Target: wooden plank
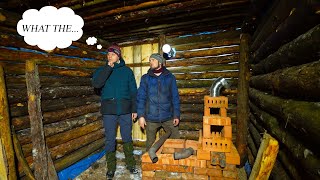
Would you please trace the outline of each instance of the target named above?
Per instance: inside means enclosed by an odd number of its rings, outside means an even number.
[[[279,146],[278,141],[265,132],[260,146],[255,163],[252,170],[250,175],[249,180],[260,179],[268,179],[276,159],[279,148]]]
[[[4,146],[2,145],[2,141],[0,141],[0,177],[4,179],[2,180],[8,180],[8,174],[7,161],[6,156],[4,150]]]
[[[236,146],[240,156],[240,165],[244,165],[247,160],[247,150],[246,152],[247,144],[247,124],[249,120],[248,113],[249,115],[249,109],[248,100],[249,102],[248,94],[249,82],[248,82],[250,74],[249,67],[249,41],[250,35],[248,34],[241,34],[240,43],[240,50],[239,71],[238,86],[237,91],[238,89],[237,98],[237,117],[240,121],[237,121],[237,129],[238,129],[236,137]]]
[[[1,129],[0,133],[1,143],[3,143],[3,147],[2,151],[3,153],[0,158],[2,159],[2,161],[6,160],[7,168],[8,168],[6,174],[5,172],[5,177],[11,180],[12,178],[13,180],[17,179],[16,175],[15,162],[14,150],[12,141],[10,123],[10,117],[8,108],[8,104],[6,88],[4,74],[3,68],[1,64],[0,65],[0,116],[0,129]],[[1,168],[1,169],[5,168],[3,167],[4,163]]]

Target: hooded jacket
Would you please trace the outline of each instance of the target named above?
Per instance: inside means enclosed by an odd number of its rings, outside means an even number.
[[[101,114],[108,114],[119,115],[131,113],[136,113],[136,98],[137,88],[136,83],[133,72],[129,67],[125,66],[124,60],[120,57],[120,63],[115,63],[113,68],[108,65],[100,67],[95,71],[93,75],[92,82],[93,87],[98,88],[102,88],[101,93]]]
[[[138,117],[144,117],[147,121],[154,122],[161,122],[173,119],[174,118],[180,118],[180,103],[177,85],[175,76],[168,70],[164,67],[163,71],[158,77],[149,69],[148,73],[142,76],[139,89],[138,88],[137,103],[137,109]]]

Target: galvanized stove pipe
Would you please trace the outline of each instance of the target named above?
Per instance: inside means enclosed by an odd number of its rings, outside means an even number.
[[[156,151],[162,146],[164,142],[168,139],[172,132],[169,129],[167,133],[166,131],[166,134],[165,134],[150,148],[148,152],[150,158],[153,163],[156,163],[158,160],[158,158],[156,154]]]
[[[230,86],[227,81],[227,80],[222,77],[220,77],[216,79],[213,83],[210,88],[210,95],[211,97],[215,97],[220,96],[221,91],[222,87],[229,88]]]
[[[181,152],[175,152],[174,155],[174,159],[176,160],[188,158],[190,156],[194,153],[194,149],[190,147],[188,148],[183,149]]]

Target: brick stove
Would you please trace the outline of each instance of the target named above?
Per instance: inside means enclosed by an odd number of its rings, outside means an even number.
[[[199,141],[178,139],[167,139],[157,152],[158,162],[154,163],[153,164],[147,152],[142,156],[142,179],[192,179],[203,180],[222,179],[226,180],[230,179],[238,179],[238,175],[236,165],[240,165],[240,158],[236,148],[232,142],[232,129],[230,116],[227,118],[228,98],[223,96],[214,97],[208,96],[204,96],[204,103],[203,131],[199,131]],[[175,160],[173,154],[176,152],[181,152],[184,148],[188,148],[191,147],[195,150],[193,154],[187,158],[183,159]]]

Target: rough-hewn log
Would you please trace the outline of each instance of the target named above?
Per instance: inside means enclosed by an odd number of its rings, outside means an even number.
[[[220,57],[216,57],[200,58],[195,58],[179,60],[171,60],[166,62],[166,67],[179,67],[197,65],[206,65],[221,64],[225,64],[234,62],[238,62],[239,56],[238,54],[234,54],[232,55],[224,56]]]
[[[191,51],[177,52],[175,57],[179,59],[180,58],[187,58],[198,57],[209,56],[213,56],[227,54],[238,53],[239,51],[239,46],[230,46],[232,47],[219,48],[209,49],[207,50]]]
[[[211,80],[178,80],[177,83],[178,88],[192,88],[207,87],[211,87],[212,83],[217,79],[213,79]],[[231,87],[231,89],[232,89],[236,88],[238,83],[238,79],[234,78],[230,79],[226,79]]]
[[[0,137],[4,148],[3,153],[5,154],[8,171],[7,178],[15,180],[16,178],[17,180],[15,165],[15,161],[14,150],[12,141],[10,123],[10,119],[8,105],[7,95],[5,81],[4,75],[3,68],[0,63],[0,115],[0,129],[1,127]]]
[[[197,49],[206,48],[210,48],[222,46],[239,45],[239,37],[235,39],[231,39],[215,40],[210,40],[210,42],[200,42],[202,43],[196,42],[198,43],[193,42],[186,44],[172,46],[178,51],[181,51]]]
[[[243,166],[247,160],[247,155],[246,151],[247,143],[247,124],[249,119],[248,114],[249,116],[248,96],[248,92],[249,84],[248,82],[250,74],[249,69],[249,62],[248,64],[249,56],[249,47],[250,35],[248,34],[241,34],[240,39],[240,50],[239,71],[238,86],[237,91],[240,93],[237,93],[237,117],[240,121],[237,121],[237,130],[238,128],[236,139],[237,139],[236,144],[236,146],[240,156],[240,165]]]
[[[62,49],[56,48],[52,52],[48,53],[45,51],[40,49],[36,46],[32,46],[25,43],[24,39],[14,34],[0,33],[0,45],[7,47],[13,47],[17,48],[17,50],[10,49],[6,48],[0,48],[3,53],[0,56],[0,60],[19,61],[24,62],[26,57],[32,57],[36,58],[37,62],[43,64],[47,63],[53,65],[53,64],[70,67],[86,67],[88,64],[88,67],[95,67],[104,64],[102,61],[92,61],[96,59],[99,60],[105,60],[106,56],[98,52],[90,50],[91,49],[81,47],[81,49],[76,47],[77,48],[66,48]],[[20,50],[18,48],[32,49],[43,53],[45,54],[27,52]],[[58,56],[55,55],[73,56],[73,58],[70,58]],[[86,61],[85,61],[80,58],[91,58],[91,61]],[[71,62],[63,62],[63,58],[65,61],[66,59]],[[5,57],[11,58],[13,59],[5,59]],[[21,59],[18,58],[20,55]],[[58,59],[61,58],[61,60]]]
[[[181,103],[180,108],[181,113],[190,112],[188,113],[192,112],[196,113],[197,112],[203,112],[204,108],[204,104],[182,104]]]
[[[293,0],[295,1],[289,0],[284,0],[280,1],[274,1],[273,5],[269,11],[267,16],[265,16],[264,20],[259,26],[253,36],[253,41],[250,50],[253,51],[257,50],[258,48],[272,32],[274,32],[279,25],[288,17],[292,8],[296,7],[298,3],[297,4],[298,0]]]
[[[85,157],[86,157],[95,151],[103,147],[104,145],[104,138],[102,138],[86,146],[81,148],[73,153],[57,160],[54,163],[57,170],[58,171],[60,171],[69,166],[77,162]]]
[[[52,159],[58,159],[80,148],[88,144],[104,137],[104,129],[101,129],[96,131],[85,135],[67,142],[63,144],[56,146],[50,149]]]
[[[263,92],[250,88],[249,93],[250,100],[263,109],[267,112],[271,113],[281,118],[283,122],[293,127],[296,131],[296,133],[299,133],[301,137],[305,137],[306,141],[304,142],[311,142],[315,147],[319,147],[320,143],[318,140],[320,137],[320,120],[319,122],[320,112],[319,103],[314,102],[298,101],[293,100],[289,99],[284,99],[263,93]]]
[[[299,7],[296,9],[292,9],[292,10],[289,16],[279,27],[277,27],[276,31],[271,34],[264,42],[259,48],[258,50],[253,53],[252,60],[253,63],[256,63],[265,58],[270,54],[271,54],[284,44],[287,43],[295,38],[301,34],[307,31],[311,28],[318,24],[320,19],[319,15],[314,14],[314,13],[311,9],[304,7]]]
[[[180,96],[187,95],[205,95],[210,94],[209,89],[210,88],[180,88],[178,89],[179,93]],[[224,89],[222,93],[224,95],[232,95],[237,94],[237,90],[235,89]]]
[[[46,178],[50,179],[55,177],[51,177],[49,172],[51,168],[48,166],[53,166],[53,165],[49,159],[51,154],[47,154],[46,142],[45,142],[43,129],[42,116],[40,99],[41,97],[40,86],[40,82],[39,77],[38,68],[35,62],[31,60],[27,60],[26,65],[26,79],[28,99],[28,109],[30,121],[31,131],[32,147],[34,166],[34,173],[36,179],[46,179]]]
[[[40,76],[40,81],[41,87],[50,87],[69,86],[91,86],[91,79],[86,77],[67,77],[69,78],[62,77],[44,76]],[[22,76],[6,76],[6,82],[8,89],[19,89],[26,88],[25,77],[21,75]]]
[[[84,126],[75,128],[68,131],[63,132],[49,137],[46,137],[47,145],[50,148],[60,145],[69,141],[75,139],[79,137],[98,130],[103,128],[102,121],[95,121],[95,122],[88,124]],[[27,144],[22,146],[23,151],[26,157],[30,155],[31,155],[32,148],[31,144]]]
[[[41,99],[44,100],[61,98],[68,97],[76,97],[88,95],[93,95],[94,93],[93,87],[89,86],[65,86],[63,87],[52,87],[42,88],[41,91],[42,96]],[[21,102],[25,102],[27,99],[26,95],[26,91],[23,89],[8,89],[8,99],[10,104]]]
[[[22,151],[21,146],[19,142],[18,138],[15,132],[14,131],[12,132],[13,136],[13,143],[16,155],[18,160],[22,167],[24,172],[29,179],[32,180],[36,180],[26,160]]]
[[[275,94],[285,95],[287,97],[292,97],[298,99],[309,99],[312,101],[316,100],[320,100],[320,85],[319,81],[320,77],[320,61],[310,63],[301,65],[275,71],[271,73],[262,75],[254,76],[250,79],[250,83],[251,87],[265,91],[271,91]]]
[[[176,0],[164,0],[160,2],[155,1],[157,2],[152,1],[148,2],[144,2],[140,4],[129,6],[125,6],[114,9],[107,11],[106,11],[99,13],[93,14],[95,15],[87,16],[83,17],[83,19],[87,21],[95,19],[103,18],[103,17],[112,15],[119,14],[130,11],[134,11],[140,9],[144,9],[156,6],[162,5],[166,5],[173,2],[178,1]]]
[[[288,152],[284,152],[286,147],[282,146],[281,146],[279,150],[278,156],[279,162],[276,162],[276,166],[274,167],[280,166],[282,167],[281,163],[282,165],[283,163],[283,168],[281,169],[285,169],[287,173],[277,173],[280,174],[288,174],[291,178],[292,179],[297,179],[297,180],[301,179],[301,178],[298,172],[298,169],[300,170],[301,168],[297,168],[295,167],[299,164],[294,162],[293,158],[289,158],[287,157],[291,154]],[[257,132],[258,132],[261,134],[266,131],[262,126],[263,124],[257,121],[256,117],[251,113],[250,114],[250,115],[251,128],[250,132],[254,131],[251,129],[255,128],[256,128]],[[283,177],[279,176],[279,178],[281,178],[285,179]],[[280,172],[282,171],[280,168]],[[278,169],[277,171],[279,171]],[[276,178],[275,176],[274,178]],[[282,179],[278,179],[280,180]]]
[[[184,67],[179,67],[167,68],[173,73],[177,73],[194,72],[200,72],[217,71],[235,70],[237,70],[239,69],[238,64],[231,64],[223,65],[225,64],[222,64],[218,65],[212,65],[198,66],[200,65]]]
[[[100,107],[100,103],[92,103],[92,104],[76,107],[69,108],[57,111],[53,111],[44,113],[43,116],[43,123],[46,124],[47,124],[64,120],[65,119],[82,115],[89,113],[98,112]],[[17,117],[12,119],[12,125],[14,126],[15,130],[19,130],[24,129],[30,127],[30,121],[28,116],[23,116],[25,117]]]
[[[274,53],[254,66],[253,67],[253,74],[261,74],[271,72],[283,68],[310,62],[314,61],[319,59],[320,43],[320,25],[317,25],[306,33],[301,35],[292,41],[284,45],[280,48]]]
[[[252,135],[249,134],[248,137],[248,146],[250,149],[254,157],[256,157],[257,153],[257,149],[253,140]],[[253,164],[252,162],[251,166]]]
[[[202,122],[180,122],[179,125],[179,130],[184,130],[193,131],[202,129],[203,125],[202,127]]]
[[[89,77],[92,75],[93,71],[93,68],[92,70],[86,69],[76,69],[74,68],[70,69],[54,67],[46,66],[42,65],[44,66],[39,66],[39,71],[40,75],[44,75],[63,76],[68,76],[75,77],[73,76],[80,77]],[[20,75],[24,74],[23,68],[24,70],[24,64],[17,64],[7,63],[3,63],[4,70],[6,74],[15,75]]]
[[[299,162],[302,164],[306,172],[310,177],[315,178],[319,178],[319,175],[316,170],[320,168],[320,160],[307,148],[306,148],[304,144],[292,135],[282,127],[276,118],[261,110],[251,103],[250,106],[251,109],[256,118],[265,125],[266,129],[272,133],[277,139],[282,140],[282,142]]]
[[[221,40],[232,39],[239,38],[240,36],[240,31],[225,31],[227,32],[222,32],[214,34],[202,35],[187,37],[183,38],[179,37],[175,38],[169,38],[167,39],[167,43],[168,43],[174,47],[177,45],[187,44],[193,42],[209,41],[216,40],[214,41]]]
[[[238,72],[206,72],[204,73],[192,73],[178,74],[174,74],[177,80],[182,80],[199,79],[209,79],[221,77],[228,78],[234,78],[238,77]]]
[[[96,95],[92,95],[92,96],[78,98],[80,97],[77,97],[64,98],[49,100],[45,100],[41,102],[42,111],[44,112],[61,110],[63,109],[75,107],[79,106],[93,104],[91,103],[96,103],[100,101],[100,97]],[[28,111],[26,102],[19,103],[15,104],[11,104],[10,109],[10,113],[11,117],[13,117],[24,116],[28,114]]]
[[[3,25],[10,27],[16,27],[16,26],[18,22],[21,18],[19,15],[19,14],[7,11],[1,8],[0,10],[0,14],[1,18],[0,24]]]
[[[75,118],[70,118],[66,120],[58,122],[45,125],[44,126],[44,131],[45,137],[47,137],[60,133],[79,127],[86,125],[98,120],[102,120],[101,114],[99,113],[89,113],[82,116],[74,117]],[[19,140],[21,144],[22,145],[27,144],[31,142],[30,131],[29,127],[28,129],[24,129],[17,132]]]
[[[179,130],[180,136],[181,139],[196,140],[200,139],[199,138],[199,131],[182,130]]]

